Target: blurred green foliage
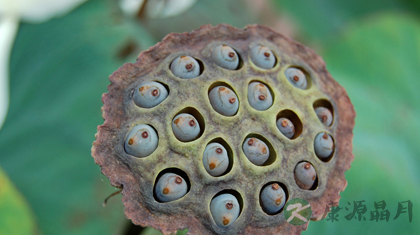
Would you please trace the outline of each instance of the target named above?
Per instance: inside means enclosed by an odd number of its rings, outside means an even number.
[[[0,235],[17,234],[40,234],[37,227],[33,214],[27,203],[20,193],[15,187],[10,180],[0,167]]]
[[[130,222],[124,216],[120,196],[111,199],[105,209],[101,206],[103,199],[114,191],[89,155],[97,125],[102,123],[100,108],[102,104],[100,98],[109,83],[107,77],[125,62],[134,62],[138,53],[159,41],[168,33],[190,31],[204,24],[228,23],[238,27],[261,22],[261,16],[247,6],[244,1],[201,0],[184,14],[170,19],[148,20],[140,23],[125,17],[119,11],[114,1],[91,0],[66,16],[39,25],[21,24],[14,46],[10,66],[11,104],[6,122],[0,133],[0,164],[29,203],[35,214],[35,219],[18,195],[12,197],[17,199],[15,212],[22,213],[18,229],[32,228],[35,220],[43,234],[135,234],[129,227]],[[413,218],[419,215],[420,196],[419,181],[420,150],[418,133],[420,133],[420,97],[417,90],[420,85],[420,21],[415,13],[420,11],[415,1],[376,0],[372,1],[339,1],[327,0],[312,2],[298,0],[294,1],[272,1],[271,10],[278,15],[290,17],[297,28],[296,38],[306,44],[315,45],[318,52],[324,58],[333,77],[345,87],[355,107],[357,114],[354,136],[354,150],[355,160],[345,176],[349,183],[340,200],[340,220],[333,223],[329,221],[311,222],[305,234],[397,234],[420,234],[420,229],[408,221],[407,214],[402,214],[397,220],[393,220],[398,202],[410,200],[414,203]],[[385,200],[392,216],[389,222],[369,222],[373,202]],[[365,200],[368,211],[365,215],[366,221],[348,221],[343,217],[354,209],[346,202]],[[9,218],[8,210],[0,209],[0,218]],[[4,187],[2,182],[0,189],[0,206],[7,200],[1,197]],[[141,233],[151,235],[159,232],[149,228]],[[0,221],[0,231],[6,227]],[[6,177],[0,176],[0,181]]]

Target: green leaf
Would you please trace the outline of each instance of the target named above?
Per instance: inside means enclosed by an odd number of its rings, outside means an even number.
[[[407,212],[402,214],[394,221],[399,202],[410,200],[413,204],[413,219],[420,213],[419,207],[420,203],[420,173],[418,169],[420,165],[420,148],[418,135],[420,131],[420,98],[418,90],[420,86],[420,21],[416,18],[400,14],[382,14],[355,22],[346,32],[345,36],[330,44],[324,56],[329,70],[334,78],[345,87],[355,108],[357,114],[354,132],[354,152],[355,158],[351,168],[346,174],[348,185],[341,198],[339,206],[343,208],[339,213],[338,222],[331,223],[331,221],[311,222],[306,234],[420,234],[420,228],[414,223],[409,223]],[[370,221],[371,216],[370,212],[375,210],[374,202],[386,201],[386,207],[390,212],[390,222],[380,221]],[[349,221],[343,217],[353,211],[353,202],[364,200],[368,211],[364,214],[366,221],[353,220]]]
[[[118,9],[109,1],[92,0],[78,8],[67,16],[41,24],[21,24],[12,53],[10,65],[10,78],[11,100],[9,112],[5,123],[0,133],[0,163],[13,181],[31,205],[37,218],[41,230],[46,234],[120,234],[128,222],[123,213],[121,197],[112,198],[104,209],[101,204],[105,198],[115,191],[103,175],[91,156],[91,148],[97,126],[103,123],[101,116],[101,97],[109,83],[108,76],[126,61],[134,61],[139,52],[156,42],[141,26],[129,23],[119,14]],[[134,52],[125,57],[119,57],[120,52],[128,43],[135,44]]]
[[[349,23],[355,20],[383,11],[406,11],[416,13],[420,13],[419,8],[412,7],[413,4],[408,0],[404,2],[393,0],[371,0],[367,1],[363,0],[344,1],[336,0],[324,0],[316,1],[296,0],[292,1],[284,0],[272,0],[273,4],[277,6],[281,14],[284,14],[288,16],[298,24],[302,37],[302,41],[308,42],[314,44],[314,42],[324,45],[329,45],[324,42],[329,42],[331,38],[337,35]]]
[[[27,203],[23,197],[10,180],[0,167],[0,235],[15,234],[40,234],[37,227],[33,214]]]

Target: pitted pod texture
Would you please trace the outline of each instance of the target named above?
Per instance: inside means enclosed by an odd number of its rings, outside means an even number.
[[[352,105],[345,91],[329,74],[322,59],[310,49],[266,27],[254,25],[241,29],[222,24],[215,27],[207,25],[190,33],[170,34],[160,43],[141,53],[135,63],[125,65],[112,74],[107,93],[102,96],[104,125],[99,126],[91,154],[113,186],[122,188],[126,216],[138,225],[154,227],[166,234],[171,234],[181,229],[188,229],[190,234],[300,234],[308,225],[295,226],[287,223],[283,215],[283,204],[294,198],[300,198],[309,202],[312,208],[311,220],[319,220],[326,216],[332,204],[338,204],[339,194],[347,185],[344,174],[353,159],[352,142],[355,113]],[[129,151],[130,139],[135,134],[137,139],[149,137],[132,129],[145,124],[151,133],[156,133],[157,146],[145,153]],[[139,92],[139,86],[153,82],[160,85],[159,90],[168,92],[164,99],[149,105]],[[300,188],[297,183],[302,176],[295,168],[304,161],[313,171],[314,185]],[[327,119],[320,119],[319,107],[326,108]],[[228,198],[219,203],[221,194]],[[152,89],[150,97],[159,94]],[[253,146],[256,139],[262,144]],[[218,169],[218,173],[212,173],[212,169]]]

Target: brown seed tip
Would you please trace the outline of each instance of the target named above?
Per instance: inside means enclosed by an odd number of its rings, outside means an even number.
[[[216,148],[216,153],[221,154],[223,152],[222,148]]]
[[[229,202],[225,204],[225,205],[228,210],[231,210],[233,207],[233,203]]]
[[[176,125],[179,121],[179,118],[178,118],[174,120],[174,122]]]
[[[185,58],[187,56],[183,55],[185,56],[180,56],[181,59]]]
[[[177,176],[175,179],[175,183],[177,184],[181,184],[183,181],[181,177]]]
[[[229,52],[228,55],[231,59],[232,58],[235,56],[235,53],[233,52]]]
[[[262,149],[262,153],[265,154],[267,153],[267,150],[264,146]]]
[[[282,126],[285,127],[288,125],[288,121],[284,119],[283,119],[281,123]]]
[[[184,67],[188,70],[189,70],[194,66],[192,64],[188,64]]]
[[[219,91],[223,91],[227,88],[224,87],[221,87],[220,86]]]
[[[154,89],[152,92],[153,97],[154,96],[157,96],[159,94],[159,90],[158,89]]]
[[[144,138],[147,138],[149,135],[147,131],[143,131],[145,132],[142,132],[141,136]]]
[[[234,102],[235,104],[236,98],[232,97],[230,98],[229,99],[229,103],[233,104]]]
[[[133,139],[129,139],[128,144],[131,145],[133,144]]]
[[[196,125],[194,124],[196,124],[194,120],[190,120],[189,123],[189,125],[192,127]]]
[[[163,190],[163,194],[168,194],[169,193],[169,189],[168,188],[164,188]]]
[[[278,207],[282,202],[282,198],[278,198],[275,202]]]
[[[264,56],[267,57],[271,56],[270,55],[270,53],[268,52],[264,52]]]
[[[212,163],[209,164],[209,167],[211,170],[215,168],[216,166],[216,164],[212,162]]]
[[[250,145],[250,146],[254,144],[254,139],[252,138],[248,140],[248,145]]]
[[[324,139],[328,139],[328,135],[325,131],[322,137]]]
[[[223,225],[228,225],[230,221],[228,220],[230,219],[224,219],[223,221]]]
[[[325,115],[323,115],[322,118],[322,122],[325,123],[327,122],[328,117]]]
[[[304,169],[308,170],[309,169],[311,168],[311,164],[310,163],[306,163],[305,165],[304,163]]]
[[[258,99],[259,97],[259,101],[260,99],[261,101],[265,100],[266,97],[263,95],[259,95]]]
[[[316,176],[314,175],[312,178],[313,181],[315,181]]]
[[[140,92],[144,90],[144,87],[143,86],[139,88],[139,90]]]
[[[276,183],[273,183],[271,186],[273,190],[275,190],[279,189],[280,186]]]
[[[294,77],[293,75],[293,80],[297,82],[298,80],[299,82],[299,77],[295,75]]]

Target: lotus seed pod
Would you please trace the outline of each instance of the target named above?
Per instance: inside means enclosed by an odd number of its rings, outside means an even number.
[[[176,174],[172,173],[164,173],[159,179],[156,184],[155,191],[156,196],[159,201],[162,202],[168,202],[176,200],[184,196],[187,192],[188,188],[186,183],[184,179],[180,176]]]
[[[269,157],[269,149],[267,145],[261,140],[253,137],[254,138],[247,138],[243,144],[243,149],[244,153],[249,160],[254,164],[260,166],[264,164],[267,160]]]
[[[283,135],[290,139],[295,135],[295,129],[294,125],[289,119],[285,118],[281,118],[277,120],[277,127]]]
[[[255,109],[261,111],[268,109],[272,105],[273,101],[271,93],[267,87],[263,84],[259,82],[253,82],[248,85],[248,100],[250,105]]]
[[[200,128],[199,124],[194,116],[191,115],[186,113],[182,113],[174,117],[172,124],[172,129],[175,136],[178,140],[185,142],[195,140],[198,136],[200,132]]]
[[[308,200],[312,209],[311,221],[320,220],[326,216],[332,202],[339,203],[340,193],[347,185],[344,173],[348,170],[353,159],[352,142],[355,112],[345,91],[330,75],[322,58],[306,47],[264,26],[252,25],[240,30],[224,23],[214,27],[207,25],[189,33],[171,33],[161,42],[141,53],[135,62],[125,64],[109,77],[111,83],[108,87],[108,93],[98,98],[103,100],[102,115],[105,121],[99,128],[91,151],[95,161],[114,186],[122,189],[126,216],[135,224],[155,228],[165,234],[175,234],[177,229],[186,228],[190,234],[300,234],[308,225],[295,226],[284,220],[285,207],[271,216],[262,207],[261,194],[267,182],[279,182],[287,197]],[[142,123],[151,125],[159,136],[158,146],[149,156],[137,159],[125,150],[130,128]],[[161,203],[155,191],[159,177],[168,172],[177,173],[187,182],[187,195],[170,203]],[[134,103],[133,93],[140,85],[152,81],[161,81],[169,94],[163,102],[151,108],[141,108]],[[206,168],[204,152],[208,143],[220,143],[228,151],[229,167],[218,177],[213,177]],[[222,208],[216,213],[209,207],[218,194],[233,194],[241,205],[240,216],[229,218],[229,226],[223,227],[223,218],[215,218],[223,213]],[[316,169],[316,191],[304,190],[297,185],[295,177],[295,168],[303,159],[310,159]],[[253,82],[262,82],[269,90],[273,100],[271,106],[263,111],[252,107],[248,98],[249,86]],[[240,70],[230,70],[218,65],[211,52],[220,45],[228,45],[237,52]],[[315,143],[317,134],[328,131],[333,143],[332,150],[323,158],[316,159],[315,144],[320,145],[319,140]],[[322,125],[315,116],[315,107],[327,107],[333,114],[332,128]],[[293,122],[295,133],[291,141],[283,135],[277,124],[280,118],[286,118]],[[306,89],[303,91],[293,85],[285,72],[290,68],[300,68],[294,70],[301,82],[306,80]],[[188,120],[179,118],[177,126],[174,122],[178,114],[195,117]],[[266,62],[264,52],[268,52],[269,67],[259,67]],[[250,138],[264,145],[247,145]],[[183,73],[190,62],[194,71]],[[198,129],[191,128],[189,120],[193,120]],[[261,146],[265,146],[267,151],[264,155]],[[185,55],[186,64],[179,55]],[[224,93],[217,90],[224,87]],[[188,80],[181,78],[196,77]]]
[[[286,197],[285,193],[283,189],[279,184],[275,183],[274,183],[264,187],[260,195],[261,205],[264,211],[268,214],[272,215],[278,213],[284,206],[286,201]]]
[[[233,70],[237,69],[237,68],[239,64],[239,59],[237,54],[231,47],[224,45],[220,45],[216,47],[215,47],[212,52],[212,58],[217,65],[226,69]]]
[[[141,124],[133,127],[130,131],[126,137],[124,146],[127,153],[136,157],[141,157],[139,158],[145,157],[149,155],[155,151],[158,145],[158,137],[155,131],[151,126],[145,124]]]
[[[285,74],[289,81],[296,87],[302,89],[306,89],[307,87],[307,80],[305,75],[301,70],[294,68],[289,68],[285,70]]]
[[[307,162],[302,162],[298,164],[297,164],[294,171],[294,175],[295,177],[296,183],[300,188],[305,189],[310,189],[313,185],[315,181],[316,177],[316,172],[314,168],[311,163]]]
[[[334,149],[334,143],[331,136],[328,133],[324,132],[323,133],[319,133],[315,138],[314,145],[316,155],[321,159],[325,159],[329,157],[332,153]]]
[[[221,144],[217,143],[210,143],[210,144],[206,146],[203,156],[203,164],[208,173],[213,176],[219,176],[226,172],[227,169],[229,165],[229,160],[227,152],[225,148]]]
[[[193,78],[199,76],[200,72],[200,66],[197,61],[193,58],[189,56],[180,56],[175,59],[171,64],[170,68],[173,74],[178,77],[180,78],[187,79]]]
[[[223,194],[216,196],[211,202],[210,206],[210,210],[214,221],[219,227],[226,227],[232,224],[238,218],[240,210],[240,206],[235,196],[234,196],[230,194]]]
[[[227,116],[232,116],[236,114],[238,110],[239,104],[238,98],[237,97],[235,93],[229,88],[225,86],[217,86],[210,91],[209,96],[210,102],[215,111],[216,111],[221,114]]]
[[[276,59],[274,55],[270,49],[264,46],[260,45],[253,47],[251,51],[251,59],[254,64],[259,67],[265,69],[269,69],[273,68],[276,62]]]
[[[136,105],[143,108],[151,108],[159,104],[164,100],[165,100],[168,95],[168,92],[166,88],[161,84],[157,82],[147,82],[142,84],[136,89],[135,90],[133,94],[133,99]]]
[[[323,124],[327,126],[331,126],[333,119],[333,118],[332,114],[330,110],[324,107],[318,107],[314,109],[319,119]]]

